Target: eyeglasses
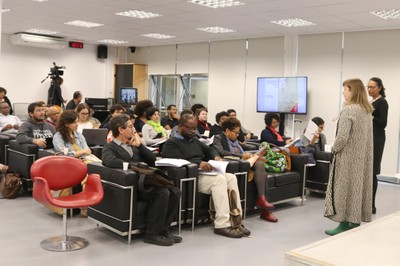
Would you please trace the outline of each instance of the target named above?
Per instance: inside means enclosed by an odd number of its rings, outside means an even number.
[[[366,86],[367,89],[375,89],[377,87],[375,86]]]
[[[240,133],[240,131],[229,130],[232,132],[237,135],[241,134]]]
[[[82,115],[89,115],[89,113],[79,113]]]

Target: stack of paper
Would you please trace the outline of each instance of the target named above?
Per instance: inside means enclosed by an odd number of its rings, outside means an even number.
[[[177,167],[181,167],[185,165],[190,164],[190,162],[186,160],[182,159],[176,159],[166,158],[162,158],[164,159],[157,160],[155,163],[156,166],[166,166]]]

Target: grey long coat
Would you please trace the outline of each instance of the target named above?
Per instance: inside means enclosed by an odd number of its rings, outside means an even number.
[[[354,223],[368,222],[371,221],[372,205],[372,187],[373,153],[372,120],[372,114],[368,113],[359,104],[351,104],[345,106],[341,112],[339,118],[335,141],[332,147],[332,152],[334,156],[330,173],[329,181],[327,190],[324,215],[332,220],[339,222],[347,221]]]

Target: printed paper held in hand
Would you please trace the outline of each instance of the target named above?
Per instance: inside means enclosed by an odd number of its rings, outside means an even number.
[[[311,120],[310,120],[305,131],[304,135],[307,139],[311,141],[316,132],[318,132],[318,126]]]
[[[220,174],[224,175],[226,172],[227,165],[229,164],[229,161],[223,161],[209,160],[208,162],[213,168],[213,170],[208,172],[204,171],[201,171],[200,174],[207,175],[215,175]]]
[[[157,160],[155,163],[156,166],[168,166],[177,167],[181,167],[185,165],[190,164],[190,162],[186,160],[182,159],[176,159],[166,158],[162,158],[164,159]]]
[[[162,139],[164,140],[161,140],[158,142],[150,146],[153,146],[151,147],[157,146],[165,142],[166,142],[167,139]]]
[[[287,148],[297,143],[300,139],[301,138],[296,138],[296,139],[285,145],[284,147]]]

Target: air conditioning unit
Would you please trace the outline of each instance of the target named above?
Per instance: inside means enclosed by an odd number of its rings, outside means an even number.
[[[10,36],[11,42],[12,44],[17,45],[45,48],[54,49],[61,49],[65,47],[67,43],[64,39],[54,37],[39,35],[24,33],[17,33]]]

